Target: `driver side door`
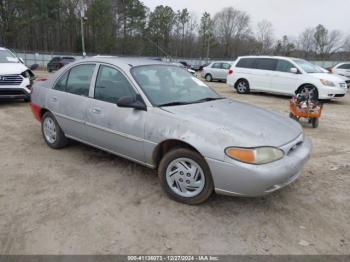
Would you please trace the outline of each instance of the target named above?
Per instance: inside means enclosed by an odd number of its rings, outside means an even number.
[[[132,108],[122,108],[117,106],[117,102],[119,98],[127,96],[136,96],[136,92],[126,76],[118,69],[114,67],[100,64],[94,85],[93,93],[93,97],[89,100],[87,108],[87,127],[89,135],[89,141],[94,145],[121,156],[139,162],[144,162],[144,134],[146,111],[136,110]]]

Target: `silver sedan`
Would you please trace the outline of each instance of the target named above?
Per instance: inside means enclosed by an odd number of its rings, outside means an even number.
[[[111,58],[95,57],[70,64],[59,71],[48,81],[38,83],[33,87],[31,108],[37,120],[41,121],[43,137],[48,146],[54,149],[64,148],[70,138],[157,170],[161,184],[165,191],[172,199],[189,204],[198,204],[207,200],[214,191],[221,194],[241,196],[261,196],[275,191],[291,183],[297,179],[310,156],[312,145],[311,141],[304,136],[301,126],[296,122],[278,114],[253,106],[221,97],[216,92],[182,68],[159,62],[145,59]]]

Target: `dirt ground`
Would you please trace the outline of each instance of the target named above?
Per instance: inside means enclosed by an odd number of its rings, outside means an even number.
[[[324,114],[317,130],[305,125],[306,134],[314,141],[314,153],[301,178],[290,186],[269,196],[251,199],[215,196],[206,204],[199,206],[188,206],[169,200],[160,187],[155,172],[117,157],[78,143],[73,143],[66,149],[55,151],[46,146],[41,136],[40,125],[33,117],[27,104],[22,102],[0,103],[0,254],[349,254],[350,245],[350,94],[343,99],[325,104]],[[257,94],[243,96],[237,94],[222,83],[212,83],[213,87],[225,96],[276,111],[288,115],[288,98],[276,96]]]

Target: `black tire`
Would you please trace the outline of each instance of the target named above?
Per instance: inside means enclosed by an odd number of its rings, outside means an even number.
[[[308,84],[309,85],[305,85],[301,87],[297,90],[296,94],[302,94],[306,92],[309,92],[310,90],[314,90],[314,97],[317,101],[319,99],[319,95],[318,90],[315,86]]]
[[[237,81],[235,87],[237,91],[237,93],[242,94],[249,94],[250,92],[250,86],[248,81],[244,79],[241,79]]]
[[[30,98],[26,98],[25,97],[24,102],[30,102],[32,100]]]
[[[312,123],[312,127],[314,128],[318,128],[319,124],[319,118],[312,118],[311,123]]]
[[[45,141],[48,146],[54,149],[60,149],[66,147],[68,143],[68,141],[55,118],[53,114],[49,112],[47,112],[43,115],[42,119],[42,123],[41,128],[43,137]],[[44,131],[44,123],[46,118],[50,118],[53,122],[55,126],[56,134],[56,138],[54,142],[50,142],[46,137]]]
[[[211,75],[212,74],[208,74],[205,76],[205,80],[208,82],[212,82],[213,80],[213,79]]]
[[[212,194],[214,190],[214,185],[209,167],[203,157],[197,153],[191,150],[183,148],[179,148],[171,151],[166,154],[162,159],[159,165],[158,174],[162,188],[168,195],[172,199],[178,202],[190,205],[197,205],[202,203],[208,200]],[[181,158],[187,158],[195,162],[202,169],[205,179],[204,186],[200,193],[195,196],[191,197],[185,197],[178,194],[172,190],[168,184],[166,176],[166,172],[169,165],[175,160]]]

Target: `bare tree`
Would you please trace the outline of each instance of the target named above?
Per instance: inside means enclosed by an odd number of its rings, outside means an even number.
[[[341,40],[342,40],[342,36],[340,31],[334,30],[330,32],[322,25],[318,25],[315,30],[314,38],[315,42],[316,51],[319,55],[321,59],[324,59],[328,57],[332,54],[338,51],[342,48],[343,44]]]
[[[314,52],[315,48],[315,40],[314,42],[315,29],[313,28],[306,28],[301,34],[299,37],[298,43],[298,47],[304,54],[304,58],[307,59],[311,52]]]
[[[243,35],[250,33],[250,18],[248,14],[242,11],[236,9],[232,7],[224,9],[220,12],[216,14],[214,18],[215,30],[215,34],[224,47],[224,57],[231,57],[235,54],[237,56],[239,51],[240,41]]]
[[[274,42],[273,30],[273,26],[272,23],[266,20],[263,20],[257,24],[257,27],[256,38],[259,43],[260,47],[257,51],[261,54],[266,54],[270,53]]]

